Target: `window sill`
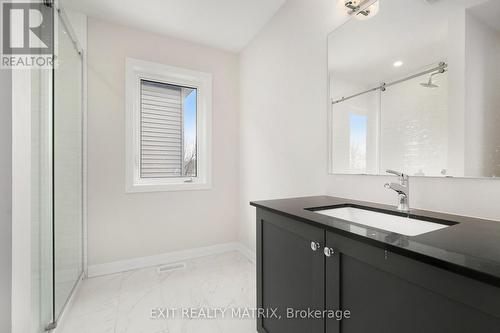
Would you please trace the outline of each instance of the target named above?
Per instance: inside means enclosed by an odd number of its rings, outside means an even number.
[[[193,183],[182,183],[160,184],[127,184],[126,193],[136,193],[159,192],[187,191],[210,190],[212,187],[210,183],[206,182]]]

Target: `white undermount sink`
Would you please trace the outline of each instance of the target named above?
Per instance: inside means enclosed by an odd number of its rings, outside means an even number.
[[[449,227],[449,225],[430,222],[417,219],[378,212],[352,207],[342,207],[338,208],[321,210],[315,210],[315,212],[321,214],[333,217],[355,223],[387,231],[409,236],[415,236],[429,232]]]

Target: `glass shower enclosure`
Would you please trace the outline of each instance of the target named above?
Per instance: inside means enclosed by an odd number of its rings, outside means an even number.
[[[53,231],[54,239],[54,315],[55,319],[60,315],[73,290],[83,273],[83,112],[82,85],[83,77],[82,72],[83,66],[82,51],[64,13],[59,12],[56,54],[58,65],[53,71],[53,89],[54,93],[53,124],[53,191],[54,203],[53,207],[54,221]]]
[[[32,219],[32,291],[32,333],[37,333],[51,330],[55,327],[84,273],[83,214],[83,119],[83,52],[64,12],[52,6],[50,10],[54,11],[54,25],[45,29],[54,36],[54,53],[57,64],[53,69],[35,69],[31,71],[32,129],[32,184],[33,190],[32,205],[34,213]]]

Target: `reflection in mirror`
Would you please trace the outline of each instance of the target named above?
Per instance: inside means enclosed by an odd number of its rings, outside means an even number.
[[[414,176],[467,177],[500,177],[500,44],[500,0],[378,0],[379,12],[366,20],[350,20],[330,34],[328,40],[328,58],[331,106],[330,113],[330,172],[343,174],[383,174],[385,169],[397,169]]]
[[[447,163],[448,123],[448,95],[447,72],[441,73],[436,71],[431,74],[417,77],[389,87],[384,91],[381,100],[381,106],[382,114],[380,124],[381,131],[380,154],[384,157],[381,161],[381,171],[388,169],[403,170],[408,174],[415,175],[432,174],[430,175],[446,174],[444,167]]]

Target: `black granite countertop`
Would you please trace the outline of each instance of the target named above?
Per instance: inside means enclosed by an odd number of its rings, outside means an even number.
[[[389,213],[403,215],[392,206],[384,205],[341,198],[325,196],[316,196],[297,198],[250,202],[251,205],[302,221],[309,224],[323,227],[328,230],[413,259],[420,261],[496,286],[500,288],[500,221],[494,221],[462,216],[412,209],[408,215],[439,223],[452,224],[448,227],[416,236],[407,236],[346,221],[313,212],[317,208],[327,208],[340,205],[351,205],[367,207],[377,211],[383,210]]]

